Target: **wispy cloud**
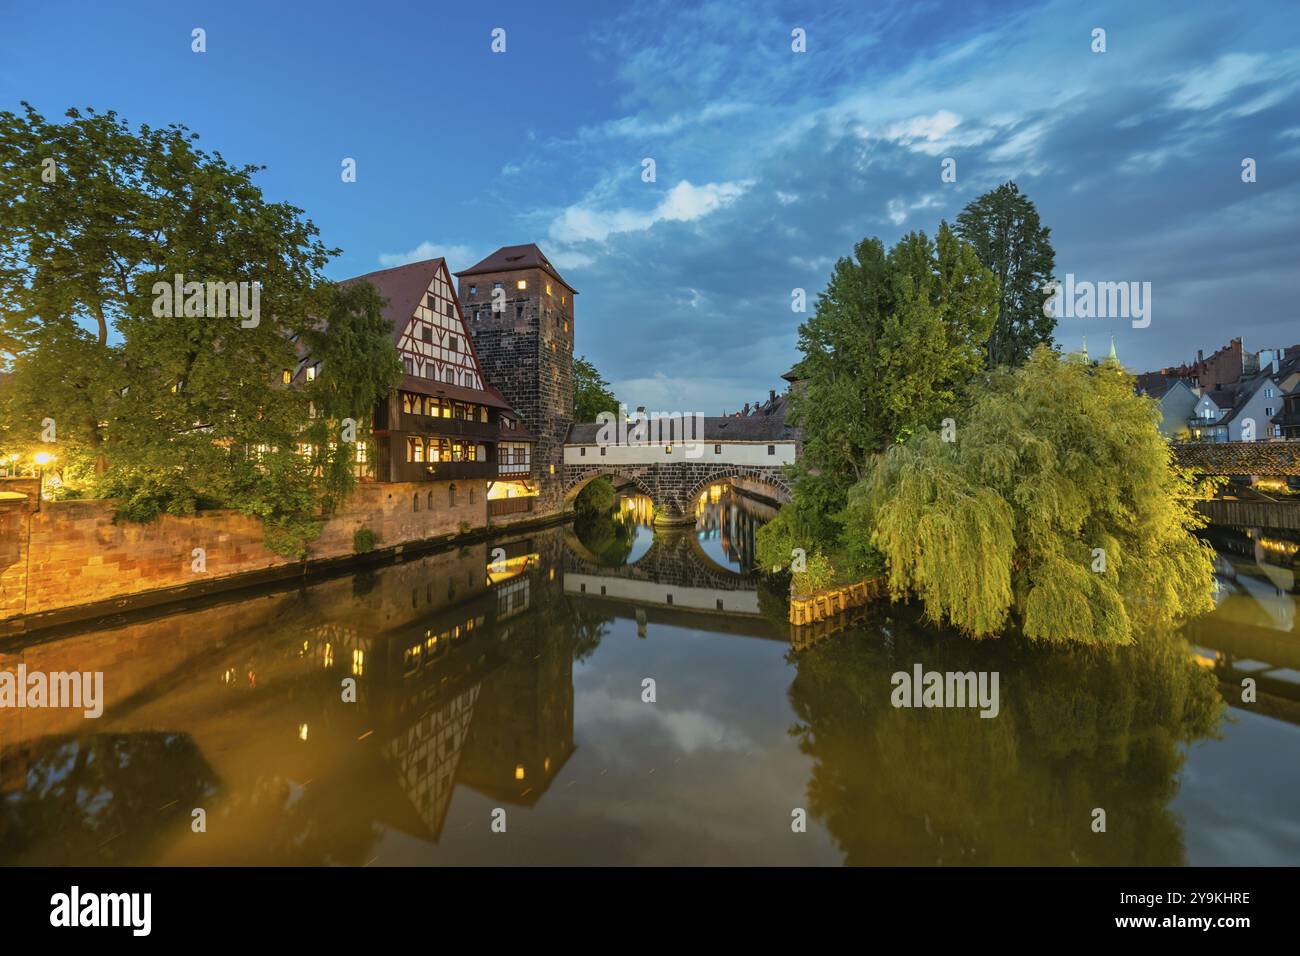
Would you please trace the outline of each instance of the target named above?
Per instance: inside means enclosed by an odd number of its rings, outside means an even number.
[[[399,253],[382,253],[377,257],[380,265],[389,268],[414,262],[441,257],[447,260],[453,269],[471,265],[483,258],[490,250],[482,250],[466,244],[447,244],[424,241],[408,251]]]

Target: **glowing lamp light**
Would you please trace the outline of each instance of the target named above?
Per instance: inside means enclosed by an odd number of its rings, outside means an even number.
[[[39,452],[34,457],[35,463],[43,467],[53,460],[53,456],[45,452]]]

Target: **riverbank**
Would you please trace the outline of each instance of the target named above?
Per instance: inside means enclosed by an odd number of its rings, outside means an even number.
[[[122,614],[224,593],[349,572],[392,561],[395,557],[470,545],[508,531],[544,527],[571,519],[570,512],[487,519],[485,489],[464,484],[460,502],[433,502],[429,489],[399,485],[362,485],[347,509],[329,520],[306,560],[295,560],[272,553],[262,545],[260,524],[247,516],[224,510],[180,518],[169,515],[145,526],[113,521],[110,501],[45,502],[40,512],[8,517],[0,557],[0,640],[70,624],[109,620]],[[373,531],[378,545],[364,553],[355,550],[354,535],[362,527]]]

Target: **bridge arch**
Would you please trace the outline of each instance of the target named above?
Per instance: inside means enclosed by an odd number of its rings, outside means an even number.
[[[725,482],[745,490],[754,490],[746,487],[751,484],[760,486],[768,492],[768,496],[783,504],[788,503],[792,500],[792,491],[789,481],[780,473],[770,468],[765,468],[738,466],[721,467],[695,482],[685,497],[687,503],[695,502],[703,492],[713,484]]]
[[[612,466],[606,469],[598,469],[587,471],[575,477],[566,483],[564,497],[566,503],[571,504],[585,487],[597,478],[606,477],[619,481],[631,481],[640,493],[651,499],[652,502],[658,503],[657,496],[644,475],[633,469],[621,469],[616,466]]]

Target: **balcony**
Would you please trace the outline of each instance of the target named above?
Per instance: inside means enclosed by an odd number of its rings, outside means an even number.
[[[393,430],[426,436],[438,436],[466,438],[494,441],[499,440],[501,433],[497,423],[427,416],[398,412]]]

